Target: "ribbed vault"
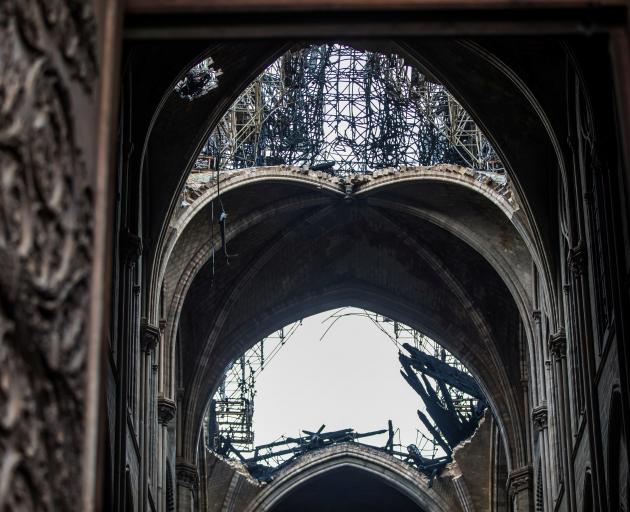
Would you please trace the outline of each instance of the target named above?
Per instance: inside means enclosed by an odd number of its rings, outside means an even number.
[[[294,169],[260,169],[241,172],[223,180],[221,201],[230,218],[226,231],[228,259],[223,253],[219,233],[210,226],[217,193],[212,187],[172,224],[168,264],[164,274],[164,290],[171,355],[175,358],[175,336],[179,337],[178,355],[183,389],[182,452],[193,458],[204,411],[227,363],[273,330],[302,317],[339,306],[359,306],[393,317],[433,337],[463,361],[479,377],[501,426],[509,461],[518,466],[525,456],[520,380],[522,360],[520,311],[528,309],[532,262],[525,240],[528,231],[518,222],[519,212],[516,202],[497,193],[491,183],[478,182],[462,168],[444,166],[393,171],[356,183],[348,196],[343,185],[315,172],[304,176]]]

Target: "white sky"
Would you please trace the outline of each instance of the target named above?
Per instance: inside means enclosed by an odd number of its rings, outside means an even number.
[[[370,319],[358,315],[340,318],[320,342],[320,338],[330,324],[323,323],[331,314],[327,312],[307,318],[285,345],[257,377],[253,424],[256,445],[274,441],[282,435],[298,436],[302,429],[314,431],[326,423],[326,431],[350,428],[363,432],[387,428],[387,420],[392,419],[395,429],[400,429],[400,441],[403,446],[416,442],[416,430],[421,424],[415,411],[424,409],[421,399],[404,380],[399,372],[398,350],[390,338],[376,327]],[[384,435],[364,439],[369,444],[384,445],[388,437]],[[400,442],[397,434],[394,442]]]

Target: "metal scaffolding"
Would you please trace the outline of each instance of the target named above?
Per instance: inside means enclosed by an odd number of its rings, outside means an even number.
[[[256,395],[256,379],[258,375],[291,337],[301,322],[295,322],[275,332],[258,343],[229,365],[225,372],[218,389],[211,401],[207,417],[206,428],[207,445],[215,451],[220,450],[221,439],[228,439],[234,448],[242,452],[250,452],[254,450],[255,435],[253,429],[254,400]]]
[[[306,166],[340,175],[369,172],[381,168],[407,165],[460,164],[499,180],[505,180],[504,168],[489,142],[465,110],[443,86],[406,63],[401,56],[364,51],[337,44],[309,46],[288,52],[264,71],[240,96],[224,116],[210,136],[194,166],[197,171],[213,169],[216,157],[220,156],[220,170],[283,164]]]

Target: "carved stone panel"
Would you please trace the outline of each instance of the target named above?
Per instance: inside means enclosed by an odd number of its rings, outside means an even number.
[[[0,7],[0,510],[76,510],[80,506],[81,458],[83,439],[86,340],[92,236],[92,178],[79,143],[73,115],[72,90],[79,90],[83,100],[92,98],[96,75],[94,21],[89,3],[76,0],[2,0]]]
[[[176,403],[172,400],[168,398],[164,397],[158,397],[158,415],[160,423],[164,425],[168,425],[173,418],[175,417],[176,413]]]
[[[531,490],[531,486],[532,474],[530,465],[513,471],[509,475],[507,484],[509,496],[513,496]]]
[[[549,347],[549,351],[554,358],[558,359],[562,359],[566,357],[567,348],[566,333],[562,330],[549,336],[548,347]]]
[[[538,431],[544,430],[548,424],[548,412],[546,404],[542,404],[532,410],[532,421],[535,428]]]

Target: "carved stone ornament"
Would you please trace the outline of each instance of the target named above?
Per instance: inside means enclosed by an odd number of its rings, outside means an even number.
[[[550,335],[548,347],[550,352],[554,358],[561,359],[566,357],[567,346],[566,335],[564,330],[562,330],[557,333]]]
[[[508,492],[511,498],[522,492],[528,491],[532,482],[532,472],[530,466],[525,466],[525,467],[512,471],[509,475],[507,483]]]
[[[574,274],[578,276],[582,275],[586,272],[587,256],[583,243],[578,244],[578,245],[570,250],[568,256],[568,265],[570,269]]]
[[[178,462],[176,465],[176,470],[177,484],[187,488],[193,491],[197,490],[199,479],[196,466],[192,464],[184,462]]]
[[[165,397],[158,397],[158,412],[159,422],[164,425],[168,425],[175,416],[177,407],[175,401]]]
[[[146,319],[142,319],[141,324],[141,341],[142,351],[149,352],[153,351],[159,342],[161,332],[159,327],[152,325],[147,323]]]
[[[37,2],[25,2],[21,0],[17,0],[17,4],[29,4],[37,3],[44,22],[49,30],[48,34],[55,42],[73,79],[80,83],[88,91],[93,91],[97,70],[96,47],[96,25],[92,10],[92,3],[81,0],[37,0]]]
[[[91,3],[75,0],[0,0],[0,271],[0,510],[76,510],[81,499],[82,453],[84,432],[85,370],[92,248],[93,202],[93,178],[83,159],[73,118],[77,105],[73,103],[75,93],[81,95],[86,105],[94,98],[88,97],[96,82],[95,34]]]
[[[129,266],[132,266],[136,264],[142,253],[143,249],[142,239],[136,234],[126,231],[121,234],[120,245],[121,243],[121,254],[123,254],[125,263]]]
[[[532,410],[532,421],[534,426],[536,430],[540,431],[547,428],[548,422],[548,410],[546,404],[542,404]]]

